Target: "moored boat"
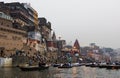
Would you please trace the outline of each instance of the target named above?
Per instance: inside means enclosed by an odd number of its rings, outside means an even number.
[[[57,67],[59,68],[72,68],[73,66],[71,64],[67,63],[68,64],[64,64],[60,66]]]
[[[50,67],[46,65],[47,66],[20,66],[19,68],[23,71],[35,71],[47,69]]]
[[[105,67],[108,69],[120,69],[120,65],[109,65]]]
[[[62,65],[60,64],[54,64],[51,66],[56,67],[58,67]]]
[[[78,63],[72,63],[73,68],[74,67],[78,67],[83,65],[79,63]]]

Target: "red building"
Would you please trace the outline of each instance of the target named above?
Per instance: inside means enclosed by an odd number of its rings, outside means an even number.
[[[80,52],[80,46],[78,40],[76,38],[75,44],[74,42],[73,49],[71,49],[75,52],[81,53]]]

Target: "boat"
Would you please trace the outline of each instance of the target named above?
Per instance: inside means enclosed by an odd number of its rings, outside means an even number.
[[[72,64],[66,63],[60,66],[57,67],[59,68],[72,68],[74,66],[70,65]]]
[[[50,67],[47,65],[44,66],[20,66],[19,68],[23,71],[37,71],[47,69]]]
[[[105,67],[108,69],[120,69],[120,65],[109,65]]]
[[[83,65],[79,63],[78,63],[72,63],[73,68],[74,67],[78,67]]]
[[[63,64],[54,64],[51,66],[56,67],[58,67],[62,65]]]

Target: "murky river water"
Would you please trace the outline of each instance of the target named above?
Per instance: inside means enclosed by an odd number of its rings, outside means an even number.
[[[0,68],[0,78],[120,78],[120,70],[110,70],[104,69],[94,68],[82,66],[80,67],[75,67],[67,69],[63,69],[51,67],[49,69],[40,71],[26,71],[28,72],[22,71],[18,68]]]

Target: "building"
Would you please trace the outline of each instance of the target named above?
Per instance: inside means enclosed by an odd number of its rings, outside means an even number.
[[[37,11],[33,9],[30,5],[31,4],[15,2],[9,3],[0,2],[0,37],[0,47],[1,57],[2,55],[7,56],[9,56],[15,53],[15,51],[21,50],[29,54],[30,53],[34,54],[34,52],[41,52],[39,53],[43,54],[48,51],[52,52],[53,51],[54,51],[56,47],[56,50],[61,47],[62,48],[64,40],[55,40],[55,36],[53,39],[52,36],[51,31],[52,31],[51,27],[51,23],[49,21],[47,22],[46,18],[39,18],[38,20],[38,15]],[[60,44],[59,46],[58,48],[58,44]]]
[[[21,30],[27,31],[28,34],[26,38],[27,38],[27,46],[28,46],[35,49],[37,51],[39,51],[39,45],[41,40],[41,36],[40,32],[38,28],[38,15],[37,11],[30,6],[30,4],[25,3],[13,2],[11,3],[5,3],[6,6],[9,7],[9,13],[11,17],[12,17],[14,21],[13,22],[13,28],[15,28]]]
[[[26,42],[26,32],[24,31],[12,28],[12,25],[13,21],[12,17],[9,17],[11,16],[4,14],[6,13],[0,12],[0,55],[3,56],[8,56],[8,57],[13,54],[14,54],[16,49],[19,49],[20,50]]]
[[[51,27],[51,23],[49,22],[47,22],[46,18],[42,17],[44,18],[38,18],[39,22],[39,25],[42,37],[46,40],[49,40],[51,37],[51,31],[52,31]]]
[[[38,50],[38,46],[37,46],[39,43],[41,39],[40,37],[41,37],[40,33],[41,32],[37,31],[38,25],[38,15],[37,11],[33,9],[30,5],[26,3],[22,3],[16,2],[8,3],[0,2],[0,30],[1,30],[0,33],[1,37],[0,38],[1,42],[0,40],[0,49],[2,50],[0,50],[2,53],[4,49],[4,54],[8,56],[10,56],[10,54],[12,54],[17,50],[23,50],[24,46],[28,46],[27,44],[31,43],[31,42],[35,44],[31,44],[30,47],[32,46],[33,47],[37,50]],[[29,34],[32,33],[33,38],[30,37]]]
[[[53,47],[54,51],[57,51],[58,49],[57,45],[57,41],[55,32],[54,31],[52,37],[53,43]]]
[[[9,12],[10,16],[14,19],[14,23],[13,24],[14,28],[25,30],[27,31],[28,30],[30,26],[35,26],[36,29],[38,25],[38,15],[37,11],[34,10],[30,5],[26,3],[13,2],[11,3],[5,3],[5,6],[8,7],[9,7]]]
[[[2,12],[8,15],[9,15],[9,9],[10,11],[9,7],[6,6],[4,2],[0,2],[0,12]]]
[[[46,18],[42,17],[43,18],[38,18],[39,22],[39,26],[42,38],[42,43],[44,47],[46,47],[47,52],[48,51],[52,51],[53,43],[51,32],[52,31],[51,27],[51,23],[49,22],[47,22]]]
[[[30,31],[32,32],[28,32],[28,37],[27,42],[28,40],[27,45],[36,49],[36,51],[40,51],[41,49],[40,50],[41,39],[41,35],[39,31]]]
[[[73,48],[72,50],[76,53],[80,54],[80,46],[78,40],[76,39],[74,43]]]

